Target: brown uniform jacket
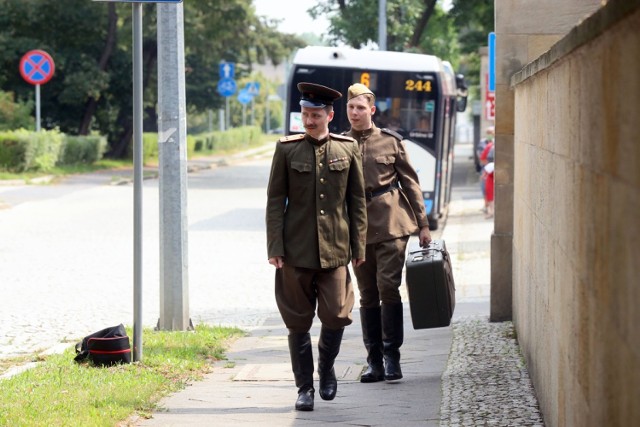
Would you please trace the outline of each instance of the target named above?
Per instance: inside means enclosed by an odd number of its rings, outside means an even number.
[[[362,151],[365,186],[365,191],[369,195],[367,203],[368,228],[367,235],[367,244],[376,243],[412,234],[428,224],[424,201],[417,174],[409,161],[404,142],[398,137],[373,125],[371,129],[360,131],[351,130],[346,134],[357,140]],[[397,182],[402,189],[395,189],[376,196],[374,195]]]
[[[344,136],[331,134],[326,139],[319,141],[305,134],[282,138],[278,141],[273,158],[267,193],[266,218],[268,257],[283,256],[286,263],[293,266],[309,268],[333,268],[347,265],[352,258],[365,258],[367,220],[361,157],[357,143],[352,139]]]

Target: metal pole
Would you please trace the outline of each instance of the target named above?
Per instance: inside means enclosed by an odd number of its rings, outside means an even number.
[[[254,97],[252,97],[251,100],[251,126],[254,126],[255,124],[255,108]]]
[[[378,42],[379,50],[383,51],[387,50],[387,16],[386,12],[387,6],[386,8],[387,3],[386,0],[379,0],[379,24],[378,28],[379,34],[379,38]]]
[[[230,113],[229,96],[225,97],[226,111],[226,125],[225,130],[228,130],[230,127]]]
[[[36,132],[39,132],[41,129],[41,111],[40,90],[40,84],[36,84],[35,87],[35,91],[36,113]]]
[[[224,131],[225,127],[225,113],[224,109],[220,109],[218,110],[219,124],[219,129],[220,131]]]
[[[242,105],[242,125],[243,127],[246,126],[246,105],[244,102]]]
[[[133,361],[142,361],[143,356],[142,339],[142,198],[143,164],[142,124],[143,110],[143,74],[142,59],[143,55],[142,40],[142,3],[132,3],[133,27],[133,151],[134,173],[134,293]]]
[[[267,99],[265,103],[266,113],[266,127],[265,125],[266,133],[269,134],[270,132],[270,114],[269,97],[267,97]]]
[[[190,329],[189,308],[188,263],[187,195],[186,104],[183,15],[183,4],[162,3],[157,5],[158,41],[158,116],[160,227],[160,317],[158,325],[160,330],[186,330]]]

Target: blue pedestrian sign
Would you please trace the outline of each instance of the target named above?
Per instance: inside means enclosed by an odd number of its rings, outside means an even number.
[[[250,95],[255,96],[259,95],[260,89],[260,83],[258,82],[251,82],[247,83],[245,88],[249,93]]]
[[[235,72],[235,65],[236,64],[232,63],[223,62],[219,64],[219,75],[221,79],[227,78],[232,79],[234,78]]]
[[[494,32],[490,32],[488,38],[488,91],[495,91],[496,70],[495,66],[496,58],[496,35]]]
[[[244,89],[239,92],[238,96],[238,100],[241,104],[245,105],[251,102],[252,98],[253,98],[251,94],[245,89]]]
[[[218,93],[223,97],[227,97],[231,96],[236,92],[237,88],[236,81],[230,78],[221,78],[218,83],[217,88]]]

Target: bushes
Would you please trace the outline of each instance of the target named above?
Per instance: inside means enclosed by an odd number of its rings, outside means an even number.
[[[91,164],[101,159],[107,147],[107,142],[105,136],[95,135],[88,136],[66,136],[64,142],[59,164],[69,165],[78,164]]]
[[[255,126],[248,126],[250,127],[234,128],[223,132],[218,131],[200,134],[193,137],[194,139],[193,149],[196,154],[206,154],[215,151],[229,151],[254,146],[260,143],[262,133],[259,127]]]
[[[65,164],[92,163],[102,158],[106,145],[106,141],[103,137],[95,135],[83,137],[68,136],[56,130],[33,132],[21,129],[14,131],[0,132],[0,169],[12,172],[40,171],[45,172],[51,171],[58,164]]]

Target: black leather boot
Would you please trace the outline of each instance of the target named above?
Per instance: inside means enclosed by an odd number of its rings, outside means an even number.
[[[314,367],[311,340],[309,333],[290,333],[288,339],[291,361],[296,385],[298,388],[298,397],[295,404],[295,409],[301,411],[313,411],[314,407],[314,398],[313,377]]]
[[[367,359],[368,367],[361,376],[360,381],[366,383],[378,382],[384,380],[383,354],[381,322],[381,308],[379,307],[369,308],[360,307],[360,313],[363,337],[364,344],[367,351]]]
[[[384,366],[384,379],[387,381],[399,380],[403,377],[400,365],[400,353],[399,349],[403,342],[404,331],[403,330],[403,306],[401,302],[397,304],[383,304],[381,309],[382,321],[382,333]]]
[[[319,384],[319,391],[320,397],[324,400],[334,400],[337,390],[337,379],[335,374],[334,363],[335,359],[339,352],[344,330],[343,328],[336,330],[329,329],[322,326],[318,344],[319,354],[318,364]]]

